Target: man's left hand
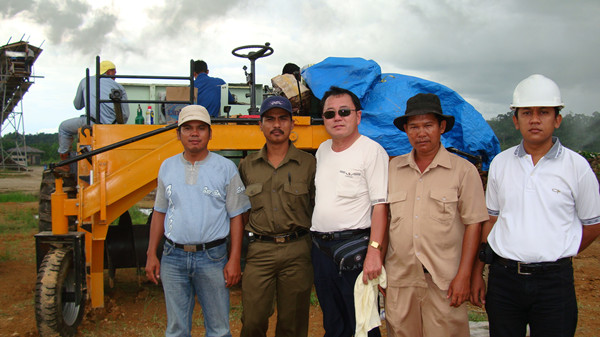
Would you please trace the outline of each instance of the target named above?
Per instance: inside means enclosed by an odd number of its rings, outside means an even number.
[[[240,281],[241,277],[241,268],[239,260],[238,261],[230,260],[229,260],[225,267],[223,271],[226,284],[226,287],[231,287],[235,285]]]
[[[372,280],[377,278],[381,273],[382,266],[381,251],[370,246],[369,245],[363,266],[363,283],[366,284],[368,283],[368,280]]]

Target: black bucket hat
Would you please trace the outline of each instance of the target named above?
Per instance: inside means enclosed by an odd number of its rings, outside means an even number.
[[[455,121],[454,116],[443,114],[440,101],[438,95],[427,93],[428,94],[420,93],[408,99],[406,110],[404,115],[396,118],[393,122],[396,127],[405,133],[405,127],[408,117],[432,113],[440,117],[446,121],[446,127],[444,133],[448,132],[453,128]]]

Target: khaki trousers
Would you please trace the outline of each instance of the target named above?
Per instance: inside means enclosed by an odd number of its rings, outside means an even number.
[[[419,337],[436,337],[445,336],[466,337],[470,336],[466,302],[457,308],[449,306],[450,300],[446,298],[448,290],[441,290],[433,282],[430,274],[426,273],[427,288],[421,287],[387,287],[385,310],[388,336]]]

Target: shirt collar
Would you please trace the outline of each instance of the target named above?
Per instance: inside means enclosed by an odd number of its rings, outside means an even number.
[[[450,154],[440,142],[440,147],[436,155],[433,160],[428,167],[428,169],[435,168],[433,167],[440,166],[450,168],[452,167],[450,159]],[[414,158],[415,152],[413,148],[408,156],[402,156],[397,166],[399,168],[405,166],[410,166],[418,170],[418,166],[417,166]]]
[[[298,163],[300,163],[301,159],[300,154],[300,150],[297,149],[291,141],[290,145],[285,157],[284,158],[280,164],[280,166],[286,164],[288,161],[293,160],[297,162]],[[257,156],[253,159],[253,161],[262,160],[266,163],[269,163],[267,153],[266,143],[259,151]]]
[[[194,166],[195,164],[199,164],[203,163],[211,156],[211,152],[209,151],[207,155],[204,159],[200,161],[196,161],[195,163],[192,163],[186,159],[185,159],[183,151],[181,154],[180,152],[180,158],[181,162],[185,165]]]
[[[563,151],[563,147],[560,142],[558,138],[559,137],[553,136],[552,139],[553,145],[549,151],[543,156],[547,158],[548,159],[553,159],[559,157]],[[515,150],[514,155],[518,157],[522,157],[526,155],[528,155],[527,154],[524,148],[523,141],[524,140],[522,140]]]

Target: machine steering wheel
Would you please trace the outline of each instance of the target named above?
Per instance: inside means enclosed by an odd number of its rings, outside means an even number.
[[[241,46],[236,48],[232,50],[232,54],[237,57],[246,58],[250,59],[251,61],[259,58],[266,57],[272,55],[274,51],[269,42],[266,42],[265,45],[253,45]],[[245,55],[238,52],[246,49],[259,49],[254,51],[250,51]]]
[[[232,50],[232,54],[237,57],[246,58],[250,60],[251,66],[251,70],[250,74],[246,74],[247,76],[247,82],[250,88],[250,96],[251,102],[248,111],[250,115],[258,114],[259,110],[256,106],[256,99],[255,76],[255,61],[260,58],[269,56],[273,54],[273,49],[268,41],[264,45],[250,45],[238,47]],[[246,49],[259,49],[254,51],[250,51],[245,55],[238,52]],[[244,65],[244,71],[247,69]]]

